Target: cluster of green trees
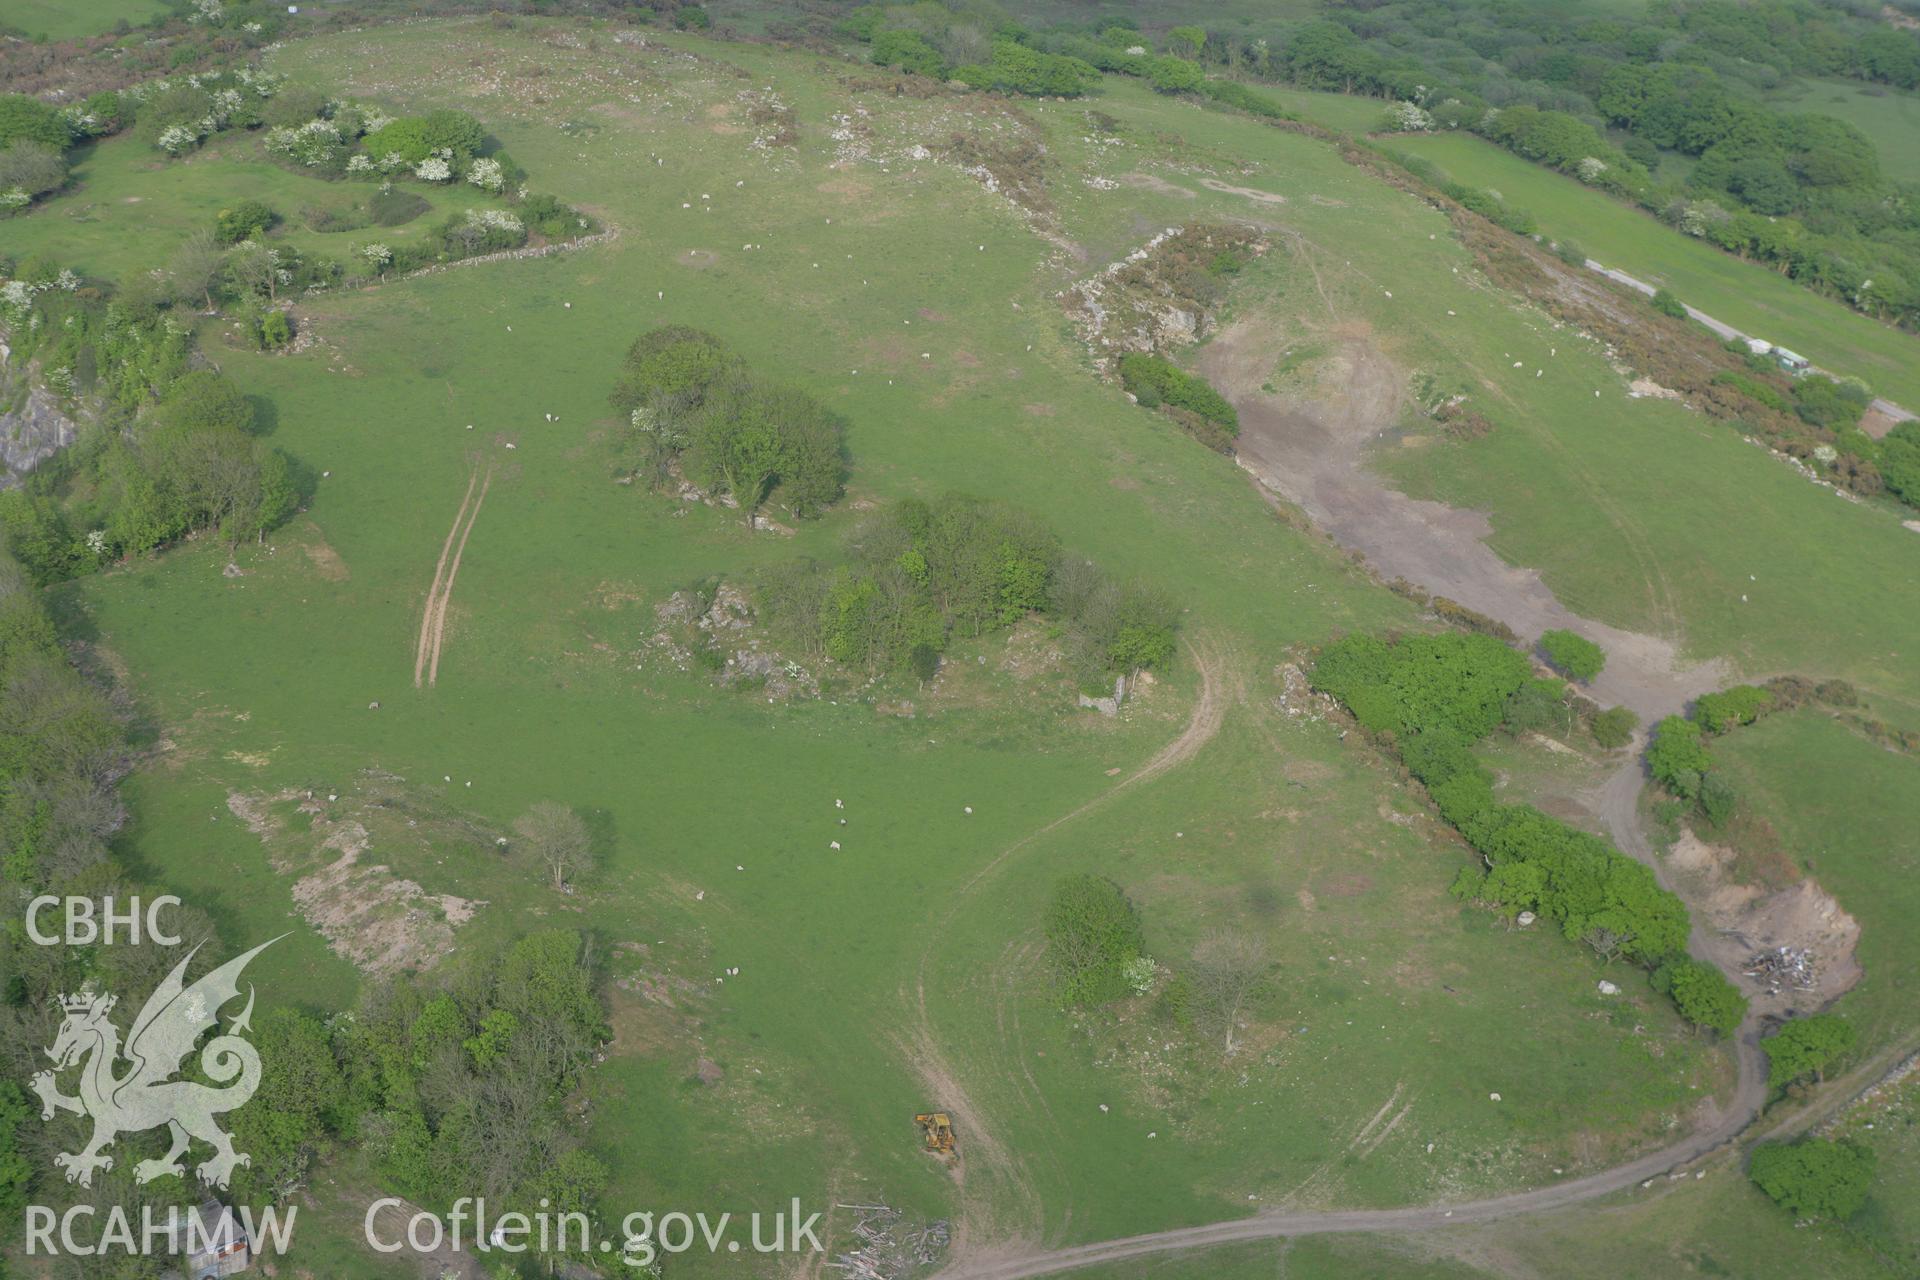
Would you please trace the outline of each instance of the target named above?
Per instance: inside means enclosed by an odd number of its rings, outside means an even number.
[[[1819,1081],[1830,1064],[1853,1048],[1857,1038],[1856,1029],[1842,1015],[1831,1013],[1822,1013],[1788,1021],[1761,1042],[1769,1061],[1769,1084],[1776,1089],[1788,1087],[1809,1077]]]
[[[1004,14],[978,5],[949,6],[926,2],[909,4],[869,4],[851,12],[842,28],[870,45],[872,62],[936,79],[955,79],[976,88],[1038,96],[1079,96],[1098,84],[1099,70],[1081,59],[1043,51],[1032,45],[1030,34],[1014,25]]]
[[[1765,687],[1745,685],[1701,696],[1688,716],[1668,716],[1654,726],[1647,753],[1648,772],[1681,803],[1693,805],[1700,817],[1713,827],[1724,826],[1739,802],[1737,792],[1724,772],[1716,770],[1705,740],[1740,726],[1751,724],[1777,707],[1773,693]]]
[[[545,1197],[555,1212],[590,1211],[607,1171],[579,1145],[578,1130],[564,1103],[608,1034],[604,1012],[594,992],[588,942],[576,933],[555,928],[526,935],[486,964],[462,967],[438,990],[416,983],[395,983],[372,992],[355,1018],[337,1023],[318,1060],[335,1068],[331,1130],[358,1136],[389,1188],[421,1204],[444,1207],[458,1196],[482,1194],[505,1207],[530,1212]]]
[[[309,482],[293,460],[258,437],[255,411],[246,397],[224,376],[205,370],[179,374],[143,413],[119,412],[110,402],[103,421],[89,429],[80,440],[34,472],[24,487],[0,495],[0,524],[16,556],[38,584],[58,581],[92,571],[125,556],[149,552],[198,530],[217,532],[231,547],[278,525],[294,512]]]
[[[824,659],[865,671],[909,671],[923,680],[931,678],[952,636],[978,637],[1036,613],[1057,624],[1066,660],[1082,687],[1110,691],[1114,676],[1167,665],[1174,653],[1179,613],[1171,602],[1151,588],[1118,582],[1083,557],[1068,555],[1040,520],[1009,504],[949,494],[929,503],[907,499],[873,515],[856,527],[848,539],[849,563],[830,568],[808,560],[774,568],[762,577],[758,600],[786,645],[813,661]]]
[[[107,840],[118,828],[124,815],[114,789],[127,757],[123,731],[106,698],[67,663],[31,573],[11,553],[6,535],[0,531],[0,880],[19,891],[76,881],[108,860]]]
[[[1182,369],[1162,357],[1148,353],[1130,353],[1120,358],[1117,367],[1124,387],[1145,408],[1162,408],[1188,431],[1217,451],[1230,453],[1239,430],[1237,412],[1229,402],[1205,380]]]
[[[1770,1198],[1797,1218],[1845,1222],[1859,1213],[1868,1200],[1877,1164],[1874,1151],[1857,1143],[1805,1137],[1792,1143],[1763,1143],[1755,1149],[1749,1167],[1750,1178]]]
[[[1078,874],[1058,881],[1043,910],[1042,928],[1057,995],[1064,1007],[1090,1008],[1158,989],[1157,1009],[1177,1031],[1219,1041],[1223,1056],[1232,1057],[1243,1021],[1267,991],[1274,965],[1265,942],[1257,933],[1214,929],[1198,939],[1188,958],[1170,967],[1146,955],[1143,923],[1137,908],[1121,887],[1105,877]]]
[[[1385,640],[1367,635],[1350,636],[1323,649],[1309,676],[1316,687],[1340,699],[1361,725],[1387,744],[1426,788],[1443,817],[1480,853],[1481,866],[1463,868],[1452,888],[1456,897],[1487,903],[1509,916],[1528,910],[1559,925],[1566,938],[1584,942],[1606,961],[1620,956],[1651,970],[1655,987],[1672,996],[1683,1015],[1698,1025],[1729,1032],[1744,1017],[1745,1001],[1718,971],[1685,958],[1690,918],[1682,901],[1659,886],[1651,871],[1600,839],[1526,805],[1498,803],[1491,774],[1475,757],[1471,747],[1525,706],[1536,682],[1525,657],[1489,635],[1446,633]]]
[[[643,333],[630,348],[609,402],[627,418],[621,444],[623,467],[656,487],[667,482],[679,467],[691,481],[736,503],[749,524],[770,499],[798,519],[814,517],[842,496],[846,466],[843,420],[807,393],[754,376],[720,338],[698,329],[673,324]]]

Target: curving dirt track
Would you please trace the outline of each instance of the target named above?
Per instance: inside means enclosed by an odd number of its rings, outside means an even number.
[[[1029,1238],[1039,1232],[1038,1201],[1029,1172],[996,1133],[991,1117],[976,1104],[939,1047],[928,1010],[926,974],[939,934],[930,931],[927,946],[922,951],[912,992],[903,994],[910,1010],[910,1029],[899,1038],[898,1048],[919,1077],[924,1091],[957,1119],[967,1138],[967,1160],[977,1160],[977,1167],[956,1166],[962,1206],[954,1227],[953,1254],[1012,1259],[1035,1256]],[[1193,758],[1219,732],[1229,702],[1242,691],[1239,681],[1213,640],[1204,635],[1188,640],[1187,648],[1201,676],[1201,689],[1182,732],[1138,768],[1101,794],[1007,846],[968,880],[948,904],[948,913],[955,911],[1016,854],[1050,832],[1106,804],[1130,788],[1160,776]],[[988,1222],[986,1189],[977,1186],[967,1191],[968,1174],[984,1174],[1007,1184],[1033,1216],[1020,1227]],[[981,1254],[981,1238],[991,1230],[996,1237],[991,1254]]]
[[[1683,666],[1671,641],[1596,624],[1565,609],[1535,572],[1506,564],[1484,543],[1492,528],[1483,515],[1408,498],[1365,469],[1363,449],[1400,411],[1399,375],[1359,328],[1337,330],[1343,365],[1339,389],[1330,403],[1299,408],[1259,390],[1272,363],[1272,339],[1250,318],[1224,330],[1201,356],[1201,368],[1235,405],[1243,425],[1238,461],[1262,486],[1296,504],[1341,546],[1361,552],[1382,576],[1402,578],[1503,621],[1526,636],[1564,625],[1606,646],[1609,664],[1594,690],[1602,700],[1629,706],[1648,723],[1683,709],[1692,698],[1726,683],[1727,673],[1718,663]],[[1672,1172],[1732,1142],[1759,1117],[1766,1095],[1767,1064],[1759,1047],[1760,1014],[1752,1011],[1733,1039],[1738,1077],[1725,1112],[1682,1141],[1618,1166],[1552,1186],[1470,1201],[1385,1210],[1284,1211],[1058,1249],[1003,1250],[992,1256],[960,1256],[937,1280],[1020,1280],[1153,1254],[1306,1234],[1419,1231],[1489,1221],[1577,1205]],[[1599,813],[1620,850],[1651,867],[1664,885],[1668,876],[1640,829],[1637,804],[1645,778],[1636,749],[1631,762],[1609,778],[1598,796]],[[1727,969],[1705,935],[1696,909],[1689,953]],[[1643,565],[1655,613],[1661,614],[1665,587],[1656,562]]]
[[[1736,1035],[1737,1085],[1729,1107],[1717,1121],[1676,1144],[1615,1167],[1552,1186],[1473,1201],[1385,1210],[1277,1212],[1058,1249],[964,1259],[938,1273],[937,1280],[1020,1280],[1158,1253],[1207,1248],[1233,1243],[1311,1234],[1420,1231],[1483,1222],[1562,1208],[1617,1192],[1683,1167],[1735,1140],[1759,1115],[1766,1096],[1766,1062],[1759,1046],[1758,1016],[1752,1014]],[[1643,777],[1637,761],[1609,779],[1602,798],[1602,814],[1621,849],[1663,873],[1637,822],[1637,800]],[[1690,953],[1712,960],[1696,917]]]

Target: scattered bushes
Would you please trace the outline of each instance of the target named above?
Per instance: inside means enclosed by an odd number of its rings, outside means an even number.
[[[1657,288],[1651,297],[1650,305],[1661,314],[1675,319],[1686,319],[1688,315],[1685,305],[1672,293],[1664,288]]]
[[[870,53],[871,59],[876,65],[896,67],[901,70],[935,79],[945,79],[947,67],[939,52],[918,33],[906,30],[884,30],[873,34]]]
[[[366,134],[363,144],[365,151],[377,165],[394,155],[407,165],[417,166],[439,153],[462,163],[483,151],[485,130],[476,118],[457,109],[434,110],[423,116],[392,119]]]
[[[1713,384],[1730,387],[1741,394],[1779,413],[1793,413],[1793,406],[1788,396],[1782,393],[1773,386],[1756,378],[1731,370],[1723,370],[1713,376]]]
[[[1871,401],[1871,394],[1855,381],[1837,381],[1818,374],[1806,373],[1795,379],[1792,386],[1793,411],[1804,421],[1815,426],[1835,429],[1857,426]]]
[[[11,147],[17,141],[26,139],[58,153],[65,150],[72,141],[71,131],[58,110],[37,98],[24,94],[0,94],[0,149]]]
[[[1531,236],[1538,232],[1537,220],[1528,212],[1510,205],[1494,193],[1455,182],[1445,182],[1439,187],[1446,196],[1470,211],[1488,219],[1500,227],[1520,235]]]
[[[1272,99],[1236,80],[1204,79],[1197,90],[1206,97],[1224,106],[1240,110],[1259,117],[1274,120],[1293,120],[1297,118],[1293,113]]]
[[[1047,958],[1053,969],[1060,998],[1065,1005],[1092,1006],[1120,999],[1130,993],[1128,966],[1144,954],[1144,934],[1137,908],[1116,883],[1103,877],[1082,874],[1059,881],[1046,906],[1043,922]]]
[[[30,138],[20,138],[0,150],[0,215],[16,212],[27,207],[34,199],[65,186],[68,176],[67,164],[58,150]]]
[[[1910,505],[1920,507],[1920,422],[1907,421],[1896,426],[1880,441],[1877,463],[1885,485]]]
[[[389,188],[378,192],[367,201],[366,208],[369,220],[375,225],[389,228],[406,224],[428,211],[431,207],[429,202],[415,193]]]
[[[1574,632],[1562,629],[1545,631],[1540,640],[1540,649],[1550,663],[1568,676],[1583,683],[1588,683],[1604,669],[1605,652],[1598,644]]]
[[[1064,555],[1050,532],[1028,512],[1000,503],[948,494],[932,503],[906,500],[863,521],[849,536],[850,564],[833,569],[808,561],[777,567],[764,576],[757,596],[788,650],[866,671],[908,670],[928,680],[955,633],[976,637],[1037,613],[1058,624],[1061,653],[1082,688],[1110,693],[1114,676],[1165,665],[1173,655],[1179,611],[1150,588],[1119,584],[1082,557]]]
[[[1045,53],[1010,39],[1000,39],[993,42],[991,59],[984,65],[971,64],[954,67],[952,77],[972,87],[1037,96],[1080,96],[1098,83],[1099,73],[1096,68],[1074,57]]]
[[[1569,688],[1563,681],[1556,679],[1530,679],[1508,698],[1503,710],[1503,722],[1508,732],[1516,736],[1529,733],[1555,732],[1564,735],[1570,731],[1577,717],[1573,706],[1568,699]]]
[[[843,25],[854,37],[869,42],[872,62],[935,79],[955,79],[971,87],[1037,96],[1078,96],[1098,84],[1099,69],[1078,57],[1035,48],[1028,33],[1003,20],[990,25],[973,13],[959,14],[936,4],[874,5],[856,10]]]
[[[1368,635],[1353,635],[1325,648],[1311,671],[1315,686],[1339,698],[1368,730],[1397,737],[1444,731],[1467,745],[1478,741],[1500,725],[1507,699],[1530,678],[1527,659],[1489,636],[1446,633],[1409,635],[1391,643]]]

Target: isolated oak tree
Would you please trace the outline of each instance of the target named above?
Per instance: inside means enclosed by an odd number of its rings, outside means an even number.
[[[563,890],[574,877],[590,870],[592,863],[592,844],[586,825],[579,816],[566,806],[553,801],[542,801],[534,805],[513,824],[524,848],[551,875],[554,888]]]

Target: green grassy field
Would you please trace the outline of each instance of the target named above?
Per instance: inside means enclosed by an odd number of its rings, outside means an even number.
[[[1835,116],[1857,126],[1875,145],[1883,172],[1898,181],[1920,181],[1920,147],[1915,147],[1915,138],[1920,135],[1920,97],[1884,86],[1839,80],[1803,80],[1791,82],[1770,95],[1768,101],[1778,109]]]
[[[1646,214],[1472,136],[1395,137],[1393,147],[1429,160],[1455,180],[1499,192],[1510,202],[1533,213],[1546,236],[1571,240],[1593,258],[1649,282],[1668,287],[1685,302],[1738,329],[1800,351],[1825,368],[1862,378],[1880,394],[1906,406],[1920,405],[1920,340],[1817,296],[1760,265],[1742,261],[1668,227]]]
[[[963,1134],[972,1200],[1047,1239],[1081,1239],[1221,1216],[1271,1202],[1389,1204],[1539,1182],[1660,1140],[1725,1080],[1725,1060],[1641,988],[1602,1008],[1590,959],[1553,937],[1511,935],[1442,894],[1461,856],[1359,743],[1273,712],[1271,668],[1292,645],[1409,620],[1408,606],[1272,514],[1234,468],[1095,379],[1051,300],[1057,287],[1182,217],[1263,217],[1270,206],[1192,183],[1188,166],[1286,190],[1289,226],[1367,257],[1337,287],[1386,331],[1399,313],[1361,284],[1438,217],[1345,165],[1324,145],[1120,85],[1092,104],[1032,104],[1023,118],[967,98],[890,105],[851,140],[832,134],[870,104],[802,58],[684,38],[664,48],[587,47],[572,27],[409,26],[285,46],[275,69],[401,108],[459,105],[478,113],[548,188],[619,228],[613,243],[547,259],[465,269],[302,303],[297,320],[318,343],[298,356],[221,353],[224,371],[277,407],[273,439],[325,476],[307,513],[223,577],[217,548],[189,548],[62,589],[69,619],[125,665],[156,754],[128,785],[135,858],[217,912],[236,943],[296,930],[258,966],[262,987],[319,1010],[350,1002],[362,978],[302,922],[278,859],[228,808],[231,793],[340,795],[338,815],[366,813],[369,768],[396,775],[409,804],[500,829],[534,799],[559,799],[594,815],[613,851],[591,892],[563,898],[482,842],[439,842],[376,829],[370,857],[425,888],[485,903],[454,939],[455,957],[540,921],[593,927],[613,958],[616,1046],[589,1089],[616,1207],[756,1206],[876,1194],[925,1216],[953,1212],[955,1185],[918,1153],[909,1117],[940,1097],[916,1038],[923,980],[928,1033],[1014,1159],[997,1168],[983,1133]],[[1200,681],[1189,663],[1112,723],[1002,668],[1003,644],[961,650],[940,690],[790,707],[714,691],[643,656],[654,604],[702,576],[835,549],[850,509],[785,540],[745,534],[733,517],[612,484],[603,395],[633,334],[666,320],[714,329],[764,371],[800,382],[847,414],[856,501],[959,489],[1002,496],[1042,512],[1068,545],[1178,594],[1231,684],[1223,729],[1192,761],[1030,841],[1026,838],[1101,795],[1180,732]],[[1058,875],[1084,868],[1121,877],[1144,904],[1152,947],[1177,964],[1206,931],[1226,924],[1265,936],[1279,967],[1246,1048],[1226,1065],[1209,1046],[1180,1047],[1150,1002],[1097,1019],[1064,1020],[1036,967],[1036,901]],[[910,153],[959,129],[1040,132],[1057,155],[1052,240],[968,175]],[[494,478],[462,565],[437,686],[414,689],[411,657],[434,559],[476,466]],[[741,87],[772,86],[802,121],[798,149],[754,146]],[[1443,241],[1404,296],[1435,312],[1461,254]],[[1531,319],[1489,301],[1498,342],[1524,337]],[[1118,146],[1093,140],[1089,109],[1123,121]],[[1155,176],[1118,194],[1075,177]],[[662,982],[677,994],[666,1007],[622,993]]]
[[[55,40],[99,34],[108,31],[123,19],[131,24],[139,24],[166,12],[168,8],[157,0],[0,0],[0,25],[17,28],[30,37],[44,36]]]
[[[1909,1274],[1920,1267],[1920,1082],[1909,1076],[1902,1083],[1888,1087],[1844,1116],[1829,1136],[1853,1141],[1875,1151],[1877,1174],[1872,1197],[1852,1226],[1856,1234]]]
[[[1764,826],[1747,830],[1749,842],[1774,845],[1820,882],[1862,926],[1858,957],[1865,976],[1837,1005],[1859,1027],[1862,1054],[1912,1032],[1912,990],[1920,978],[1920,939],[1909,925],[1920,906],[1920,854],[1911,837],[1920,819],[1920,760],[1883,749],[1827,715],[1804,711],[1771,717],[1720,740],[1713,749]]]
[[[321,180],[275,164],[265,154],[259,132],[235,131],[215,136],[201,150],[174,160],[131,135],[108,139],[78,151],[70,188],[25,217],[11,219],[8,226],[8,251],[22,258],[42,252],[87,274],[111,280],[165,261],[172,248],[198,230],[212,231],[217,213],[246,199],[262,200],[280,216],[268,242],[339,260],[351,258],[361,246],[376,240],[397,247],[430,237],[449,214],[501,203],[471,185],[410,182],[395,185],[426,200],[432,208],[403,225],[321,233],[311,230],[300,213],[308,206],[343,211],[375,195],[377,183]]]
[[[1583,414],[1581,387],[1562,383],[1515,403],[1481,402],[1500,429],[1479,440],[1384,453],[1378,464],[1410,493],[1492,512],[1494,548],[1513,563],[1540,567],[1559,598],[1578,612],[1632,628],[1682,636],[1690,655],[1728,657],[1750,675],[1791,671],[1844,675],[1897,700],[1896,720],[1913,723],[1920,697],[1904,620],[1920,607],[1920,578],[1908,553],[1913,536],[1890,513],[1839,500],[1812,485],[1722,425],[1651,400],[1619,402],[1604,421]]]

